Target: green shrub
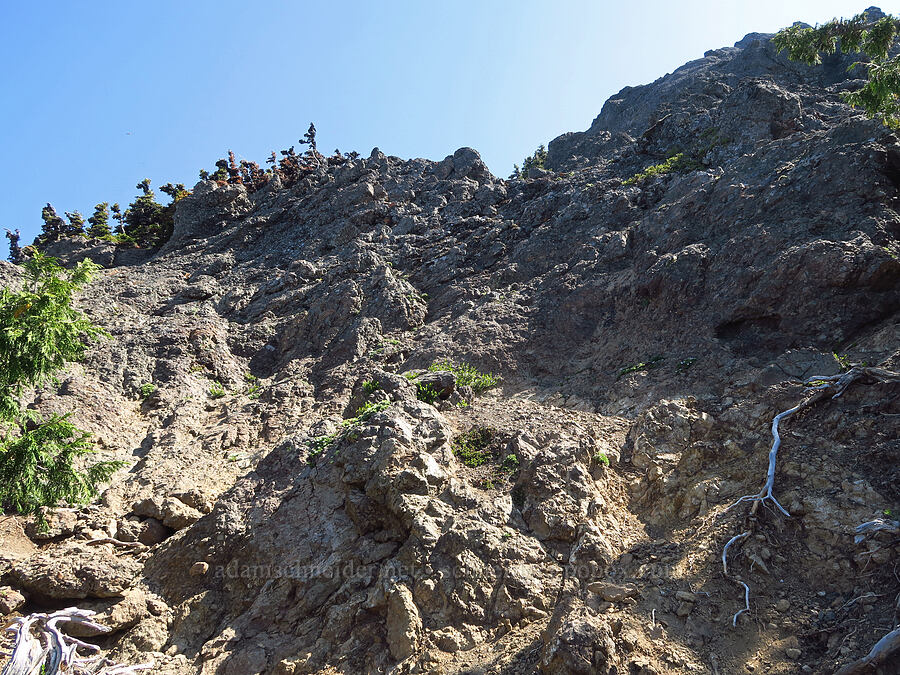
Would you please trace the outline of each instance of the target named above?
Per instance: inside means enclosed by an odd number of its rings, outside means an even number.
[[[155,392],[157,388],[155,384],[149,382],[141,385],[140,390],[139,389],[141,398],[145,400],[151,396]]]
[[[60,501],[83,503],[95,496],[100,483],[106,480],[125,463],[114,461],[97,462],[80,471],[74,468],[74,459],[94,452],[88,434],[74,426],[65,415],[54,415],[45,420],[35,410],[21,409],[20,400],[26,388],[37,388],[56,380],[54,374],[69,362],[82,358],[92,340],[108,334],[72,307],[72,297],[75,291],[87,283],[98,266],[85,259],[72,270],[64,270],[55,259],[36,253],[22,264],[27,272],[23,291],[14,292],[7,288],[0,289],[0,505],[22,513],[35,512],[43,524],[40,507],[55,507]]]
[[[223,386],[217,382],[213,382],[209,388],[208,393],[209,397],[213,399],[221,398],[225,396],[226,392]]]
[[[509,179],[526,179],[529,169],[534,168],[544,169],[547,156],[547,150],[542,143],[531,156],[527,157],[523,160],[523,164],[521,168],[516,164]]]
[[[630,185],[654,176],[661,175],[677,171],[686,171],[694,169],[701,168],[701,165],[696,161],[687,157],[682,151],[670,157],[660,164],[653,165],[623,181],[623,185]]]
[[[616,379],[617,381],[626,375],[635,372],[648,371],[658,366],[664,360],[664,356],[653,356],[646,362],[640,362],[624,368],[619,371]]]
[[[472,468],[480,466],[491,460],[493,456],[490,447],[495,436],[494,430],[486,427],[478,427],[458,436],[454,439],[451,446],[454,454],[467,466]]]
[[[433,405],[438,400],[439,394],[430,383],[417,382],[416,385],[416,391],[417,399],[428,404]]]
[[[610,466],[610,461],[607,455],[601,451],[596,451],[593,456],[593,461],[598,464],[608,467]]]
[[[370,395],[381,388],[380,383],[376,380],[367,380],[362,383],[363,391],[366,395]]]
[[[455,365],[449,361],[443,361],[432,364],[428,369],[431,372],[450,372],[454,374],[457,386],[470,386],[476,394],[480,393],[498,383],[500,378],[490,373],[484,373],[479,371],[474,367],[465,363]]]
[[[515,454],[509,453],[504,459],[501,465],[501,469],[506,472],[511,473],[515,473],[519,468],[520,463],[518,458]]]
[[[382,401],[378,403],[368,402],[356,410],[354,417],[345,420],[341,423],[342,429],[338,432],[314,437],[308,441],[309,453],[307,460],[310,463],[315,463],[317,457],[339,441],[345,439],[355,442],[358,438],[358,428],[368,421],[373,416],[389,407],[389,401]]]

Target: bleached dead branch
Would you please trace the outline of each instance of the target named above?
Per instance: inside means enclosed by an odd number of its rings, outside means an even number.
[[[101,656],[99,647],[65,634],[58,624],[77,623],[101,632],[108,632],[109,629],[92,621],[93,611],[72,607],[49,614],[37,613],[16,619],[5,629],[16,634],[13,650],[9,660],[0,675],[57,675],[64,672],[73,675],[129,675],[152,668],[152,663],[133,665],[117,664]],[[78,649],[91,652],[90,656],[79,655]]]
[[[803,383],[809,395],[797,405],[778,414],[773,419],[771,430],[773,443],[769,453],[766,479],[759,493],[740,497],[724,511],[729,511],[740,503],[752,502],[751,516],[755,515],[759,505],[767,500],[771,501],[784,516],[790,517],[790,513],[778,502],[773,493],[778,450],[782,444],[778,426],[782,420],[804,408],[812,405],[830,394],[832,399],[837,399],[855,381],[865,377],[878,382],[900,382],[900,374],[886,369],[860,366],[854,366],[846,372],[834,375],[809,377]],[[722,553],[723,570],[726,577],[743,586],[745,606],[733,616],[733,625],[736,626],[738,617],[743,613],[749,611],[749,588],[745,582],[728,574],[727,561],[727,551],[732,544],[749,536],[753,530],[748,530],[731,538],[726,544]],[[866,536],[876,531],[885,529],[896,531],[900,528],[900,522],[877,520],[861,524],[857,529],[857,543]]]

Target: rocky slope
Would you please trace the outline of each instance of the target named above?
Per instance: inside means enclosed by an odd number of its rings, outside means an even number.
[[[839,372],[833,351],[850,361],[899,370],[900,246],[900,139],[840,102],[839,92],[859,85],[840,56],[818,69],[786,62],[764,35],[750,34],[733,48],[714,50],[650,85],[626,89],[608,101],[590,129],[551,141],[546,171],[508,182],[492,176],[473,149],[463,148],[440,162],[384,156],[330,161],[290,186],[276,181],[250,195],[243,186],[202,182],[177,206],[175,235],[158,253],[64,241],[49,251],[72,261],[87,255],[107,267],[80,298],[80,306],[112,334],[53,391],[39,392],[34,405],[44,410],[75,410],[74,421],[95,435],[101,456],[129,460],[95,506],[56,511],[48,534],[15,517],[1,523],[3,609],[22,612],[73,605],[96,609],[115,632],[101,642],[124,662],[155,661],[154,673],[182,674],[417,672],[450,673],[826,673],[859,657],[897,623],[897,537],[886,531],[855,544],[855,526],[900,511],[898,385],[866,380],[784,422],[775,491],[789,518],[772,508],[728,505],[758,491],[765,477],[771,417],[803,400],[802,378]],[[427,366],[445,360],[497,373],[502,382],[479,395],[450,375],[425,373]],[[744,591],[722,573],[721,554],[727,540],[751,527],[753,534],[729,551],[729,569],[751,586],[750,610],[731,625]],[[488,429],[491,440],[482,466],[468,466],[454,449],[466,432]],[[678,170],[632,181],[630,177],[681,151],[694,161]],[[17,284],[18,269],[2,264],[3,283]],[[108,536],[137,546],[86,542]],[[421,383],[442,397],[425,403]]]

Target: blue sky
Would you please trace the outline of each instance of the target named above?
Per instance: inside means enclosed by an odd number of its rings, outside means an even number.
[[[366,155],[375,146],[392,155],[441,159],[463,145],[476,148],[494,173],[503,177],[538,145],[566,131],[586,129],[607,98],[625,86],[648,83],[712,48],[730,45],[751,31],[771,32],[798,19],[812,23],[857,13],[869,5],[821,0],[735,2],[690,0],[605,3],[597,0],[488,0],[439,3],[383,0],[331,2],[209,0],[143,3],[124,0],[43,1],[1,0],[0,47],[3,101],[0,112],[4,161],[0,163],[0,228],[19,228],[26,243],[39,232],[41,207],[49,200],[59,212],[78,210],[88,217],[98,201],[129,203],[138,182],[148,176],[156,187],[170,181],[194,185],[200,168],[209,168],[231,148],[238,157],[263,162],[270,152],[294,145],[314,120],[320,151],[355,150]],[[879,3],[884,11],[897,14],[899,1]]]

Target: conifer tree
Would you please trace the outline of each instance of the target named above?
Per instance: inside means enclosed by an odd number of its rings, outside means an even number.
[[[81,473],[72,465],[75,458],[92,452],[88,435],[73,425],[66,415],[52,415],[46,420],[35,411],[22,406],[21,399],[26,390],[55,381],[54,374],[68,362],[83,357],[89,340],[106,334],[72,306],[72,294],[87,282],[98,266],[84,259],[71,271],[64,270],[53,258],[38,253],[23,263],[27,273],[24,291],[14,292],[7,288],[0,289],[0,506],[23,513],[36,512],[43,506],[55,506],[61,501],[72,503],[84,502],[96,495],[98,484],[107,480],[122,462],[97,462]]]
[[[900,34],[900,19],[887,15],[873,20],[866,11],[850,19],[834,20],[823,25],[812,28],[796,24],[777,33],[773,40],[775,46],[779,51],[787,50],[789,58],[813,65],[821,64],[821,54],[834,54],[838,48],[845,53],[860,53],[865,59],[852,65],[861,65],[867,67],[867,81],[859,90],[841,93],[844,100],[851,105],[862,108],[870,116],[880,118],[885,125],[893,129],[900,129],[900,54],[889,58],[889,52]]]
[[[37,238],[38,245],[44,245],[51,242],[56,241],[65,234],[66,225],[65,221],[59,217],[55,210],[49,202],[42,209],[41,215],[43,222],[41,233]]]
[[[547,150],[542,143],[532,155],[524,159],[521,169],[516,163],[509,179],[523,179],[527,178],[528,171],[532,168],[538,168],[543,169],[547,158]]]
[[[109,239],[112,235],[109,224],[109,206],[108,202],[103,202],[96,205],[93,215],[87,220],[90,225],[87,231],[87,235],[92,238],[103,239]]]
[[[155,194],[150,188],[151,179],[143,179],[136,187],[143,193],[136,197],[124,214],[123,240],[132,242],[138,246],[152,248],[162,245],[171,236],[173,225],[171,215],[166,212],[165,208],[155,200]]]
[[[320,166],[316,143],[316,129],[313,123],[311,121],[307,132],[299,142],[302,145],[309,145],[308,149],[304,154],[310,158],[315,162],[317,167]]]
[[[120,235],[124,234],[124,216],[118,203],[113,203],[110,209],[112,218],[117,221],[117,224],[115,230],[116,235]]]
[[[9,253],[8,260],[12,263],[17,265],[23,263],[23,254],[19,244],[20,238],[20,233],[18,229],[11,231],[7,228],[5,235],[9,242]]]
[[[224,159],[219,159],[216,163],[217,170],[209,176],[211,180],[222,181],[227,181],[229,176],[228,171],[228,161]]]
[[[64,212],[68,221],[64,231],[66,236],[75,236],[84,234],[84,228],[85,224],[83,215],[77,211],[72,212]]]

